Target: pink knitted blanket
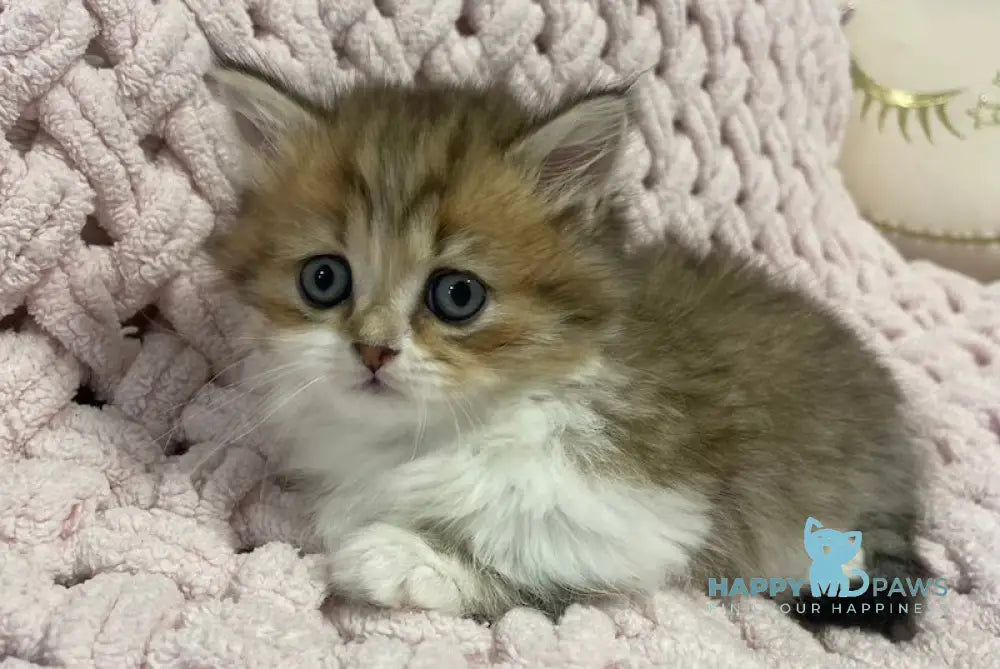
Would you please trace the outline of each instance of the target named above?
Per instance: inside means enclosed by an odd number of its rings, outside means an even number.
[[[829,0],[0,0],[0,489],[0,667],[547,667],[997,666],[1000,642],[1000,285],[985,286],[929,265],[907,263],[855,212],[832,165],[849,110],[848,54]],[[556,624],[529,610],[514,610],[493,627],[433,614],[377,611],[335,603],[325,606],[316,556],[301,555],[294,543],[300,527],[282,498],[264,491],[246,496],[267,469],[250,398],[231,387],[227,365],[238,359],[237,314],[227,296],[215,289],[199,245],[234,200],[222,167],[233,158],[202,80],[212,45],[223,53],[247,48],[286,72],[307,93],[368,76],[420,82],[506,79],[527,96],[553,96],[584,81],[621,79],[645,71],[637,90],[637,126],[624,167],[637,192],[632,213],[639,239],[667,228],[695,247],[722,244],[760,257],[791,281],[830,300],[885,353],[906,384],[934,467],[923,552],[954,589],[926,615],[926,631],[911,644],[894,647],[877,637],[844,630],[813,637],[763,602],[734,612],[711,608],[706,598],[665,591],[650,601],[574,607]]]

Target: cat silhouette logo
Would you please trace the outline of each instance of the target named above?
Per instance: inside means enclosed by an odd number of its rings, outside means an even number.
[[[842,532],[825,527],[815,518],[809,517],[806,521],[804,529],[804,544],[806,552],[813,561],[809,571],[809,580],[813,597],[819,597],[823,594],[834,597],[856,597],[866,592],[870,584],[870,577],[864,570],[853,568],[849,576],[845,570],[845,565],[859,553],[862,545],[862,533],[858,531]],[[853,579],[860,579],[860,586],[854,590],[850,586]]]

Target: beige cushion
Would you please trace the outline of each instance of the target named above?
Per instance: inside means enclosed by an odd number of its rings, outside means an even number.
[[[846,183],[864,215],[884,230],[906,255],[930,259],[986,280],[1000,279],[1000,1],[990,0],[854,0],[854,10],[845,28],[852,50],[855,99],[840,163]]]

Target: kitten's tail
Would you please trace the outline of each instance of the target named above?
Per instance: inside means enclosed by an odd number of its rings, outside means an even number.
[[[913,513],[880,512],[866,515],[859,524],[864,533],[865,571],[855,570],[852,579],[860,577],[863,581],[859,587],[848,591],[857,594],[850,600],[836,599],[837,607],[828,597],[802,597],[809,603],[818,603],[820,607],[807,606],[800,611],[796,609],[796,617],[809,626],[830,625],[867,628],[877,631],[894,642],[909,640],[916,634],[925,594],[922,588],[891,592],[886,588],[877,592],[870,585],[879,578],[889,584],[898,581],[904,583],[927,582],[933,578],[930,569],[917,553],[914,540],[916,521]],[[849,612],[845,610],[848,603],[852,605]]]
[[[915,519],[908,514],[896,514],[882,513],[869,518],[869,523],[864,535],[867,572],[872,580],[879,578],[890,584],[897,580],[902,583],[913,582],[928,582],[933,576],[929,567],[917,552],[914,539]],[[925,596],[922,590],[901,593],[883,592],[877,594],[870,591],[864,596],[871,598],[876,611],[884,612],[881,616],[876,615],[871,622],[887,637],[894,641],[908,640],[915,635]]]

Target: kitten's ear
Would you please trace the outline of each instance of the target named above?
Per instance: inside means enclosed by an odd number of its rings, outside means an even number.
[[[599,198],[606,194],[609,179],[624,141],[629,105],[628,90],[606,92],[592,95],[562,110],[515,143],[509,151],[509,157],[535,172],[541,190],[561,204],[573,205],[588,197]]]
[[[279,144],[282,137],[292,129],[315,120],[314,112],[305,102],[287,91],[274,78],[223,65],[215,68],[206,75],[206,82],[211,92],[229,111],[235,126],[246,147],[257,154],[266,154]]]

